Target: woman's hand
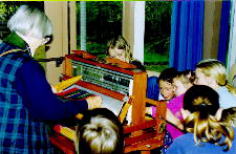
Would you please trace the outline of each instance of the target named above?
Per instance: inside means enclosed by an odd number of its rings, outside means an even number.
[[[88,96],[90,97],[86,98],[86,100],[88,104],[88,109],[92,109],[101,107],[102,101],[102,97],[100,96]]]

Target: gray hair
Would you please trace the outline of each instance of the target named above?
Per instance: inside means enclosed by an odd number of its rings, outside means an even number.
[[[36,8],[25,5],[22,5],[10,19],[7,24],[8,28],[12,31],[17,32],[24,35],[29,34],[33,37],[38,38],[44,38],[52,35],[52,24],[50,20],[45,14],[45,13],[40,10]]]

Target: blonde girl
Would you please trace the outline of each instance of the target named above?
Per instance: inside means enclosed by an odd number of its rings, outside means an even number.
[[[125,37],[120,36],[116,36],[118,37],[115,37],[109,41],[108,42],[107,44],[108,48],[108,54],[111,58],[115,58],[125,62],[129,63],[133,60],[132,55],[130,51],[130,47],[128,43],[124,38]]]
[[[236,89],[231,86],[227,81],[226,69],[224,65],[219,61],[214,59],[209,59],[201,61],[196,65],[195,78],[195,84],[198,85],[206,85],[216,90],[220,97],[220,107],[225,108],[235,107],[236,105]]]
[[[173,85],[175,88],[175,96],[179,96],[185,93],[192,85],[190,78],[185,72],[181,72],[177,73],[176,77],[173,78]]]
[[[168,150],[166,154],[189,154],[189,152],[192,154],[207,153],[228,154],[232,154],[236,153],[236,141],[233,127],[224,124],[217,120],[216,114],[219,109],[219,96],[216,91],[209,87],[204,85],[195,85],[190,88],[185,94],[184,99],[184,103],[182,112],[184,119],[184,125],[185,129],[188,133],[183,135],[175,140]]]
[[[232,125],[230,126],[236,127],[236,107],[231,107],[233,108],[230,108],[222,110],[221,118],[220,119],[221,121],[226,123],[227,124]]]
[[[78,127],[77,131],[77,135],[78,143],[77,145],[79,154],[122,154],[123,152],[124,143],[123,134],[123,128],[120,122],[113,112],[105,108],[96,108],[98,109],[89,110],[85,113]]]

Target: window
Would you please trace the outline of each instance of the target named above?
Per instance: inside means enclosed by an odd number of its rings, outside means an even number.
[[[144,63],[147,69],[153,70],[159,72],[168,67],[169,55],[170,36],[171,24],[171,18],[172,2],[170,1],[146,1],[145,10],[145,34],[144,55]]]
[[[122,2],[108,1],[110,2],[86,2],[86,26],[86,48],[87,52],[89,52],[100,57],[104,57],[106,49],[106,45],[108,41],[109,40],[113,37],[122,34],[122,6],[123,6]],[[80,36],[81,32],[80,29],[80,8],[81,4],[82,3],[78,2],[76,3],[77,7],[77,48],[80,49]]]
[[[171,21],[172,1],[163,2],[165,1],[146,1],[145,8],[145,33],[144,56],[144,63],[146,68],[150,70],[158,71],[159,72],[168,67],[169,55],[170,35],[171,25]],[[107,2],[86,2],[86,36],[86,51],[99,56],[103,57],[105,53],[107,41],[114,36],[118,35],[122,35],[122,14],[123,2],[118,2],[111,1]],[[81,3],[77,1],[77,48],[80,49],[80,37],[81,33],[80,28],[80,9]]]

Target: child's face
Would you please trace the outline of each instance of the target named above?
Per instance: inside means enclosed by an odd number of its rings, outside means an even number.
[[[173,98],[174,97],[174,93],[175,89],[173,85],[170,83],[166,81],[160,80],[159,82],[160,92],[162,96],[163,96],[165,100],[169,100]]]
[[[209,86],[209,77],[208,77],[204,74],[202,73],[200,69],[196,69],[195,74],[195,79],[194,84],[199,85],[205,85]]]
[[[123,49],[119,49],[115,47],[116,48],[109,48],[109,55],[111,58],[115,58],[120,60],[126,62],[125,54],[125,50]]]
[[[173,84],[175,88],[175,96],[180,96],[180,95],[185,93],[187,89],[186,87],[180,80],[174,79],[173,82]]]

